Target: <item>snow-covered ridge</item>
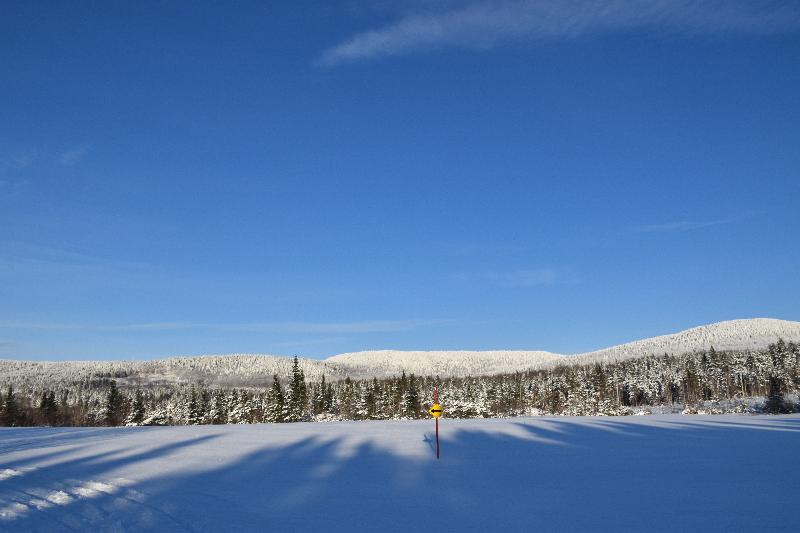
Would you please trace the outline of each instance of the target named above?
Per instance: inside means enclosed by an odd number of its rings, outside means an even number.
[[[619,360],[667,353],[675,355],[709,349],[712,345],[717,350],[760,350],[781,338],[788,342],[800,342],[800,322],[774,319],[759,318],[727,321],[693,328],[678,333],[645,339],[582,354],[564,355],[543,351],[410,351],[388,350],[355,352],[336,355],[323,360],[303,358],[299,361],[307,378],[315,382],[324,375],[329,379],[386,377],[397,375],[404,371],[408,374],[449,376],[486,375],[552,367],[556,365]],[[49,386],[106,378],[115,379],[121,385],[185,383],[203,382],[208,385],[262,387],[270,384],[273,373],[285,378],[291,371],[291,358],[276,355],[234,354],[182,357],[145,361],[102,361],[46,362],[0,360],[0,385],[20,383],[37,383]]]
[[[132,360],[114,361],[77,361],[53,362],[0,360],[0,384],[31,383],[50,386],[61,384],[73,384],[101,378],[115,379],[119,385],[150,385],[184,383],[202,383],[213,386],[264,387],[271,383],[273,373],[285,378],[291,371],[292,359],[286,356],[272,355],[231,354],[171,358],[141,361]],[[329,379],[341,379],[345,377],[340,369],[323,361],[312,359],[300,359],[300,365],[309,380],[318,381],[324,373]]]
[[[648,355],[679,354],[707,350],[713,346],[717,351],[732,350],[754,350],[763,349],[780,338],[788,342],[800,342],[800,322],[765,318],[755,318],[726,321],[692,328],[673,334],[659,336],[623,344],[595,351],[570,356],[569,361],[580,363],[603,361],[610,361],[641,357]]]
[[[324,360],[335,365],[351,376],[365,377],[397,375],[403,370],[417,374],[448,376],[481,375],[511,372],[550,367],[559,364],[588,363],[600,361],[612,361],[668,353],[673,355],[711,349],[712,345],[717,350],[753,350],[762,349],[782,338],[786,341],[800,342],[800,322],[762,318],[725,321],[693,328],[677,333],[640,340],[591,352],[568,355],[542,351],[400,351],[395,350],[367,351],[337,355]]]
[[[483,375],[513,372],[524,369],[536,369],[561,361],[563,356],[543,351],[411,351],[384,350],[340,354],[324,360],[341,368],[350,375],[384,377],[399,375],[403,371],[420,375],[458,376],[475,375]]]

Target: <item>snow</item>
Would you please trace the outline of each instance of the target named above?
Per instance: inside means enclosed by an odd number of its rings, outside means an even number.
[[[713,346],[717,351],[736,350],[742,351],[763,349],[780,338],[788,342],[800,342],[800,322],[763,318],[751,319],[733,320],[692,328],[675,334],[659,336],[586,353],[571,355],[572,361],[579,363],[620,360],[651,355],[662,355],[666,353],[677,355],[698,351],[707,351]]]
[[[361,378],[397,376],[402,371],[419,375],[461,376],[505,373],[550,367],[560,364],[579,364],[626,359],[650,355],[679,354],[708,350],[713,346],[717,350],[760,350],[782,338],[788,342],[800,342],[800,322],[763,318],[726,321],[692,328],[681,332],[632,342],[591,352],[567,355],[544,351],[405,351],[392,350],[366,351],[337,355],[324,360],[341,368],[341,373]]]
[[[679,354],[710,349],[711,345],[717,350],[760,350],[782,338],[787,342],[800,342],[800,322],[763,318],[726,321],[694,328],[674,334],[655,337],[581,354],[563,355],[545,351],[515,351],[505,350],[483,351],[411,351],[389,350],[367,351],[335,355],[324,360],[300,358],[300,364],[308,381],[318,381],[324,373],[328,381],[342,379],[346,376],[366,379],[397,376],[403,371],[409,374],[449,377],[488,375],[550,367],[560,364],[585,363],[625,359],[650,355]],[[103,361],[47,362],[0,360],[0,387],[28,384],[38,388],[67,387],[73,384],[96,379],[98,375],[113,377],[120,386],[152,385],[202,382],[210,386],[233,387],[265,387],[270,384],[272,375],[286,376],[291,372],[292,358],[273,355],[231,354],[172,358],[146,361]]]
[[[524,418],[498,420],[440,420],[442,460],[434,459],[433,420],[130,428],[40,428],[0,429],[0,472],[13,472],[0,482],[0,531],[356,531],[750,531],[784,530],[796,521],[796,503],[800,490],[800,464],[795,460],[800,438],[800,416],[663,416],[622,417]]]
[[[459,377],[505,373],[512,373],[519,370],[540,368],[561,361],[561,356],[546,351],[414,351],[382,350],[341,354],[324,360],[336,365],[349,375],[366,378],[399,376],[403,372],[431,376],[435,375]]]

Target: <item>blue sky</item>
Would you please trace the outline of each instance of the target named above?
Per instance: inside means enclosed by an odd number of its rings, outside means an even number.
[[[250,352],[322,356],[363,349],[537,349],[577,352],[726,319],[760,317],[800,320],[800,201],[800,2],[465,1],[276,3],[5,3],[0,15],[0,357],[33,359],[150,357],[178,354]]]

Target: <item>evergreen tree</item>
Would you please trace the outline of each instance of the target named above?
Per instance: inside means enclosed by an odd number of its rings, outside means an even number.
[[[313,414],[319,414],[325,412],[325,397],[327,390],[327,385],[324,372],[323,373],[319,384],[313,388],[313,391],[311,401],[311,407]]]
[[[46,391],[42,393],[39,408],[39,416],[43,424],[52,426],[56,425],[58,412],[54,391]]]
[[[414,374],[413,373],[409,375],[407,387],[403,399],[404,416],[411,418],[418,418],[421,410],[421,403],[415,380]]]
[[[116,383],[113,379],[110,383],[110,387],[107,393],[104,409],[104,421],[107,426],[115,426],[119,425],[122,418],[122,409],[123,405],[121,395],[117,388]]]
[[[270,390],[267,396],[267,403],[265,416],[265,420],[276,423],[285,421],[284,402],[284,393],[277,374],[273,375],[273,382]]]
[[[366,418],[371,419],[379,418],[378,413],[378,409],[380,389],[377,379],[373,378],[371,386],[367,386],[367,392],[365,396],[365,414]]]
[[[228,417],[228,413],[224,390],[220,389],[217,389],[212,397],[211,406],[209,417],[211,424],[226,424]]]
[[[13,388],[12,386],[9,386],[5,397],[2,402],[2,409],[0,413],[0,422],[2,425],[10,427],[20,425],[21,421],[21,416]]]
[[[247,398],[237,390],[233,390],[228,400],[228,423],[235,424],[242,424],[247,422]]]
[[[199,424],[205,424],[210,423],[211,395],[209,390],[203,387],[198,394],[198,408]]]
[[[402,416],[405,409],[404,400],[408,381],[404,370],[402,370],[400,378],[396,382],[393,387],[394,391],[394,414]]]
[[[293,360],[292,371],[288,387],[287,421],[294,422],[302,420],[305,415],[307,400],[307,390],[303,371],[299,366],[299,360],[296,355]]]
[[[764,405],[764,412],[771,414],[783,414],[791,412],[791,408],[786,401],[782,390],[781,381],[778,377],[772,375],[769,379],[769,387],[767,400]]]
[[[141,389],[136,389],[134,399],[131,407],[131,411],[127,420],[126,423],[131,424],[140,424],[144,420],[145,414],[145,408],[143,395]]]
[[[195,388],[191,386],[187,408],[187,424],[192,425],[198,425],[203,423],[203,414],[200,409],[200,404],[197,392]]]
[[[354,419],[356,410],[355,400],[354,385],[352,380],[348,375],[344,382],[340,397],[341,397],[339,407],[340,415],[347,419]]]
[[[334,392],[334,388],[332,384],[328,383],[327,385],[327,389],[323,389],[323,411],[327,413],[333,412],[334,408],[334,399],[335,397]]]

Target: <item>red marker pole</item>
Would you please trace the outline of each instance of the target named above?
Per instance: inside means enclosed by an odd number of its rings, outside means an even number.
[[[439,446],[438,418],[439,417],[435,417],[436,439],[436,456],[438,461],[440,455]],[[434,404],[438,404],[438,390],[434,386],[433,397]]]

